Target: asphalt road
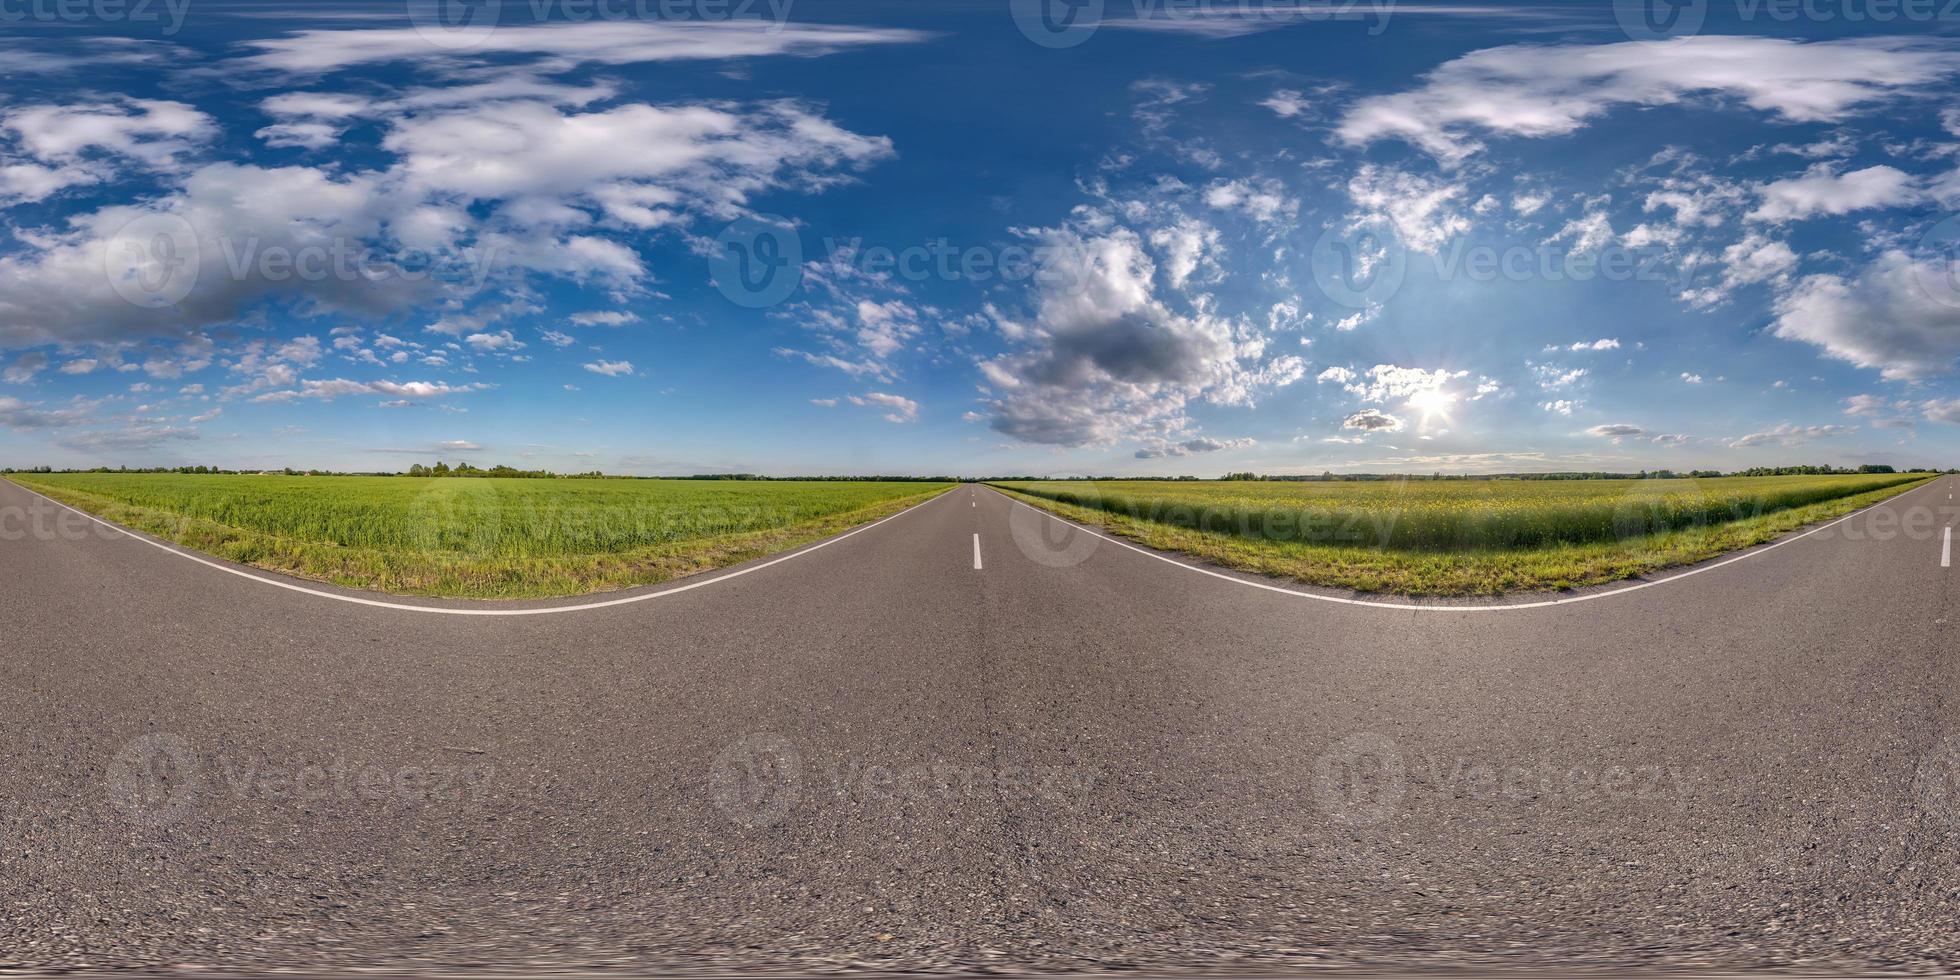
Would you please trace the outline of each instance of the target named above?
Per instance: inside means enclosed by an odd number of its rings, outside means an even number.
[[[363,606],[260,584],[71,519],[11,484],[0,484],[0,697],[0,962],[34,968],[165,966],[409,970],[1076,969],[1139,967],[1282,972],[1317,966],[1921,970],[1960,965],[1960,674],[1955,571],[1940,562],[1960,480],[1944,478],[1821,532],[1672,583],[1572,604],[1495,612],[1368,608],[1281,594],[1183,568],[1066,526],[988,489],[962,488],[818,550],[712,585],[626,605],[531,617],[463,617]]]

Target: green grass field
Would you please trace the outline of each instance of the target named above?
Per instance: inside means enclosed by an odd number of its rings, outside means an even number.
[[[19,474],[13,481],[90,513],[226,559],[333,584],[405,594],[491,598],[563,596],[656,583],[795,547],[897,511],[947,488],[947,484],[596,479],[590,480],[370,477],[205,476],[162,474]]]
[[[1459,596],[1570,588],[1621,580],[1757,544],[1809,523],[1841,515],[1918,485],[1934,475],[1745,477],[1702,479],[1549,481],[1531,480],[1296,482],[1017,482],[996,484],[1027,501],[1156,548],[1185,552],[1223,565],[1330,587],[1411,595]]]

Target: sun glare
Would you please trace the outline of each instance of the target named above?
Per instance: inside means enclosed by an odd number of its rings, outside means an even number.
[[[1434,419],[1440,419],[1446,422],[1450,421],[1450,410],[1456,400],[1454,396],[1440,390],[1425,390],[1412,395],[1409,400],[1409,406],[1421,414],[1420,422],[1426,425]]]

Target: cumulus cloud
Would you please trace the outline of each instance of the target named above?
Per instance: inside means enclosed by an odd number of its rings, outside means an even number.
[[[1646,434],[1646,430],[1639,426],[1625,423],[1594,425],[1587,430],[1589,435],[1616,439],[1642,436]]]
[[[1206,437],[1199,437],[1181,442],[1162,444],[1137,450],[1134,455],[1137,459],[1177,458],[1256,446],[1256,441],[1250,438],[1219,440]]]
[[[578,326],[590,326],[594,325],[616,327],[639,321],[639,316],[631,312],[619,311],[594,311],[574,314],[569,318],[569,322]]]
[[[1571,352],[1593,352],[1615,350],[1621,346],[1618,338],[1603,338],[1593,341],[1579,341],[1562,348],[1556,345],[1549,345],[1544,349],[1548,353],[1558,351],[1562,349]]]
[[[1545,137],[1571,134],[1619,106],[1665,106],[1708,95],[1728,97],[1789,122],[1832,122],[1883,100],[1915,96],[1960,70],[1960,53],[1932,38],[1886,37],[1807,42],[1759,36],[1709,35],[1654,42],[1603,44],[1521,44],[1479,50],[1447,62],[1426,75],[1418,88],[1360,99],[1337,125],[1339,139],[1359,147],[1383,139],[1401,139],[1449,164],[1459,163],[1484,148],[1480,136]]]
[[[86,424],[92,421],[93,404],[77,402],[64,408],[48,408],[13,397],[0,396],[0,424],[15,430],[33,430],[68,427]]]
[[[440,381],[420,381],[398,382],[389,380],[365,381],[338,378],[317,380],[301,379],[295,388],[261,394],[251,400],[258,402],[289,402],[304,399],[327,401],[352,395],[376,395],[409,399],[428,399],[483,390],[490,386],[482,383],[456,385]]]
[[[1862,367],[1878,369],[1887,380],[1921,380],[1950,372],[1960,353],[1960,307],[1936,297],[1952,298],[1944,260],[1916,257],[1891,249],[1852,278],[1828,273],[1808,276],[1776,301],[1775,336],[1820,346],[1827,356]]]
[[[1075,226],[1035,232],[1041,244],[1077,258],[1071,282],[1037,282],[1032,319],[1015,327],[1016,349],[978,364],[992,395],[989,416],[994,429],[1022,441],[1063,446],[1105,445],[1127,437],[1163,443],[1190,426],[1184,410],[1194,399],[1229,405],[1250,405],[1259,390],[1291,383],[1305,374],[1305,362],[1290,356],[1266,358],[1263,338],[1247,322],[1231,320],[1200,310],[1188,314],[1173,309],[1156,295],[1157,265],[1145,247],[1145,237],[1126,227],[1098,222],[1096,230]]]
[[[1356,227],[1372,224],[1390,226],[1403,245],[1417,252],[1434,253],[1451,238],[1470,230],[1471,222],[1458,210],[1468,191],[1463,184],[1371,164],[1363,164],[1348,182],[1347,192],[1356,209],[1354,220]]]
[[[0,373],[0,381],[10,384],[28,384],[49,364],[47,356],[39,352],[29,352],[18,357]]]
[[[634,372],[634,366],[630,361],[622,360],[616,361],[600,360],[595,362],[582,364],[583,369],[589,372],[609,377],[631,376]]]
[[[1240,212],[1262,224],[1295,217],[1300,202],[1286,194],[1284,186],[1277,180],[1242,178],[1215,182],[1206,188],[1202,198],[1206,205],[1219,210]]]
[[[1775,181],[1764,186],[1761,191],[1761,204],[1749,214],[1749,220],[1778,223],[1820,216],[1838,216],[1861,210],[1901,206],[1917,202],[1921,196],[1915,178],[1891,166],[1879,165],[1839,175],[1828,165],[1819,165],[1801,177]]]
[[[1783,423],[1771,429],[1748,434],[1729,441],[1726,446],[1733,449],[1767,445],[1790,447],[1800,446],[1816,439],[1845,435],[1856,431],[1856,427],[1832,424],[1827,425],[1798,426],[1788,423]]]
[[[1365,378],[1349,381],[1343,385],[1344,389],[1366,401],[1385,402],[1394,399],[1408,399],[1419,395],[1441,391],[1450,381],[1469,376],[1467,371],[1451,372],[1445,369],[1430,370],[1385,364],[1378,364],[1368,369]]]
[[[854,405],[862,407],[874,407],[887,409],[884,420],[895,423],[909,423],[917,420],[919,407],[917,401],[894,394],[878,392],[869,392],[862,396],[854,395],[848,396],[848,400]]]
[[[543,103],[497,103],[415,115],[396,121],[382,141],[397,159],[383,170],[361,171],[216,163],[189,169],[172,191],[140,206],[111,206],[75,216],[65,230],[32,238],[31,248],[0,256],[0,347],[168,336],[242,318],[266,303],[287,303],[298,313],[386,314],[442,301],[467,302],[488,284],[528,274],[606,281],[630,293],[647,274],[635,248],[609,234],[739,213],[753,193],[780,188],[820,189],[839,180],[839,172],[889,155],[889,140],[846,132],[798,103],[779,102],[757,107],[627,105],[596,113],[567,112]],[[129,271],[189,286],[177,303],[139,304],[124,297],[103,269],[132,222],[160,222],[178,236],[181,254],[147,256]],[[441,274],[406,269],[389,259],[404,249],[444,257]],[[480,332],[492,315],[448,315],[433,328],[460,336]],[[315,257],[327,274],[299,275],[263,260],[274,255]],[[357,264],[330,258],[344,253],[363,257]]]
[[[1359,430],[1365,432],[1392,432],[1401,431],[1404,427],[1404,420],[1377,409],[1369,408],[1348,415],[1342,422],[1343,428]]]

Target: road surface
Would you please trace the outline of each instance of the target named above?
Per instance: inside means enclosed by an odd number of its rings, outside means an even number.
[[[415,970],[1009,969],[1031,971],[1134,967],[1277,972],[1317,966],[1924,969],[1960,964],[1960,656],[1950,538],[1960,480],[1945,477],[1834,527],[1675,582],[1571,604],[1499,611],[1374,608],[1313,600],[1198,571],[1089,535],[985,488],[962,487],[870,528],[751,573],[630,604],[524,617],[428,615],[273,587],[83,523],[11,484],[0,484],[0,638],[0,962],[33,967],[181,966]]]

